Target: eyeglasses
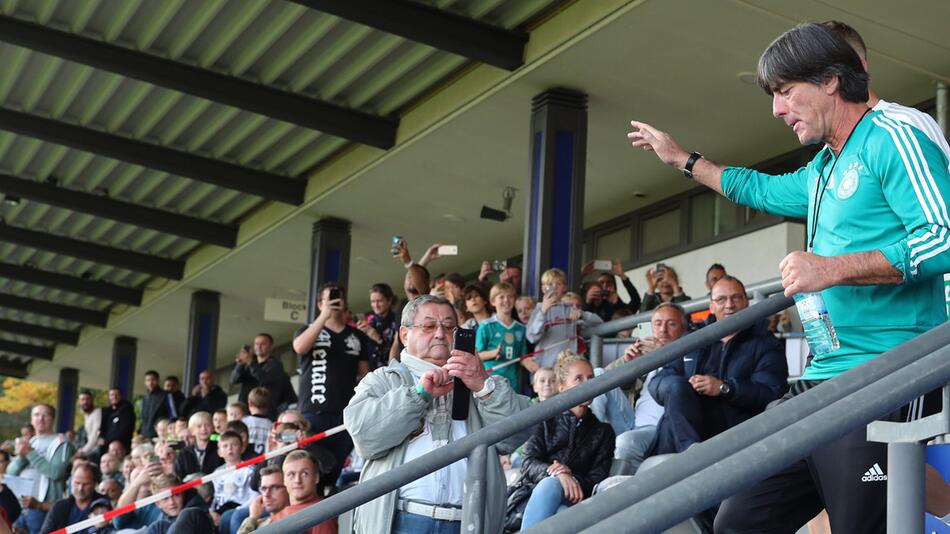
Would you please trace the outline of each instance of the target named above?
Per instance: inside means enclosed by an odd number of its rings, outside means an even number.
[[[458,328],[457,323],[450,321],[445,321],[440,323],[435,321],[428,321],[423,323],[407,326],[410,328],[417,328],[422,330],[426,334],[433,334],[440,327],[444,329],[449,334],[453,334]]]
[[[734,295],[723,296],[717,297],[711,300],[718,305],[722,305],[728,300],[732,302],[741,302],[747,298],[745,294],[732,294]]]
[[[260,486],[260,492],[263,493],[267,493],[271,491],[276,491],[285,489],[287,487],[284,485],[273,485],[269,486]]]

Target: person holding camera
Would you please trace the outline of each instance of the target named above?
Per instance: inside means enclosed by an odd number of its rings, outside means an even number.
[[[353,395],[356,384],[369,370],[369,356],[372,350],[371,342],[357,329],[347,324],[344,318],[346,307],[344,288],[335,282],[328,282],[319,287],[316,307],[319,313],[311,324],[300,328],[294,336],[293,347],[300,359],[300,371],[298,387],[298,408],[308,420],[314,433],[335,427],[343,423],[343,409]],[[353,446],[349,436],[344,432],[325,439],[324,444],[333,452],[338,464],[342,465]],[[334,480],[339,472],[331,474],[330,480]]]
[[[588,287],[585,296],[584,311],[595,313],[605,322],[610,321],[615,313],[619,310],[628,310],[633,313],[637,313],[641,304],[641,298],[639,293],[624,271],[620,259],[616,257],[611,263],[611,271],[602,271],[597,277],[595,283]],[[620,298],[617,291],[616,278],[621,280],[630,298],[629,302],[624,303]],[[586,275],[594,271],[594,260],[586,264],[582,270],[582,274]]]
[[[558,353],[566,348],[578,352],[578,328],[603,323],[602,319],[594,313],[577,310],[572,306],[561,301],[567,290],[567,278],[564,272],[555,267],[544,272],[541,277],[543,298],[533,312],[526,326],[526,334],[528,341],[535,344],[535,359],[541,367],[553,367]]]
[[[344,411],[344,421],[359,454],[367,460],[360,479],[365,482],[492,423],[503,420],[529,406],[529,399],[515,393],[506,379],[490,377],[476,354],[454,349],[458,320],[456,311],[447,299],[425,294],[405,306],[401,320],[400,337],[406,347],[399,360],[373,372],[357,385],[356,393]],[[353,519],[356,533],[419,532],[458,532],[461,526],[463,489],[466,467],[465,461],[458,461],[357,508]],[[490,462],[486,479],[485,519],[488,532],[500,532],[505,506],[505,479],[499,462]],[[455,377],[468,388],[468,413],[464,420],[452,420]],[[525,440],[530,429],[489,448],[488,456],[511,452]]]
[[[667,302],[671,302],[676,303],[688,301],[692,298],[685,294],[679,284],[678,277],[676,271],[663,263],[658,263],[655,269],[649,269],[646,274],[648,289],[644,295],[641,303],[640,312],[644,312],[652,310],[657,307],[660,303]]]

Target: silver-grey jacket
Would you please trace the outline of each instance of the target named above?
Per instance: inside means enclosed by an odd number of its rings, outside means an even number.
[[[409,436],[421,426],[428,404],[415,390],[415,380],[406,366],[395,360],[387,367],[377,369],[363,378],[357,386],[355,394],[344,411],[344,422],[357,450],[367,461],[360,478],[361,483],[387,472],[403,464]],[[530,433],[530,428],[502,442],[488,448],[488,463],[486,505],[486,524],[490,532],[502,532],[506,495],[506,483],[500,463],[494,460],[498,454],[507,454],[525,442]],[[514,393],[507,380],[495,380],[495,390],[484,400],[471,399],[467,428],[469,435],[488,425],[506,418],[530,405],[529,398]],[[390,533],[399,492],[393,491],[356,509],[353,528],[357,534]]]

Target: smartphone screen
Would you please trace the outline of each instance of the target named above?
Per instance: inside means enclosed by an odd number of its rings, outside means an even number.
[[[442,245],[438,247],[438,254],[441,256],[458,255],[458,245]]]
[[[454,382],[452,416],[453,420],[462,421],[467,420],[471,393],[460,378],[455,377]],[[460,328],[455,330],[454,339],[454,349],[475,354],[475,330],[463,329]]]
[[[644,322],[637,325],[637,333],[638,337],[642,339],[648,337],[653,337],[653,330],[652,323],[648,322]]]
[[[338,288],[331,288],[329,292],[328,298],[330,301],[340,299],[341,297],[341,290]]]

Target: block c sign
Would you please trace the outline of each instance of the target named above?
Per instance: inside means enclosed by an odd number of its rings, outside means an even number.
[[[307,303],[303,301],[290,300],[277,298],[265,298],[264,319],[267,321],[297,323],[299,324],[306,322],[307,316]]]

